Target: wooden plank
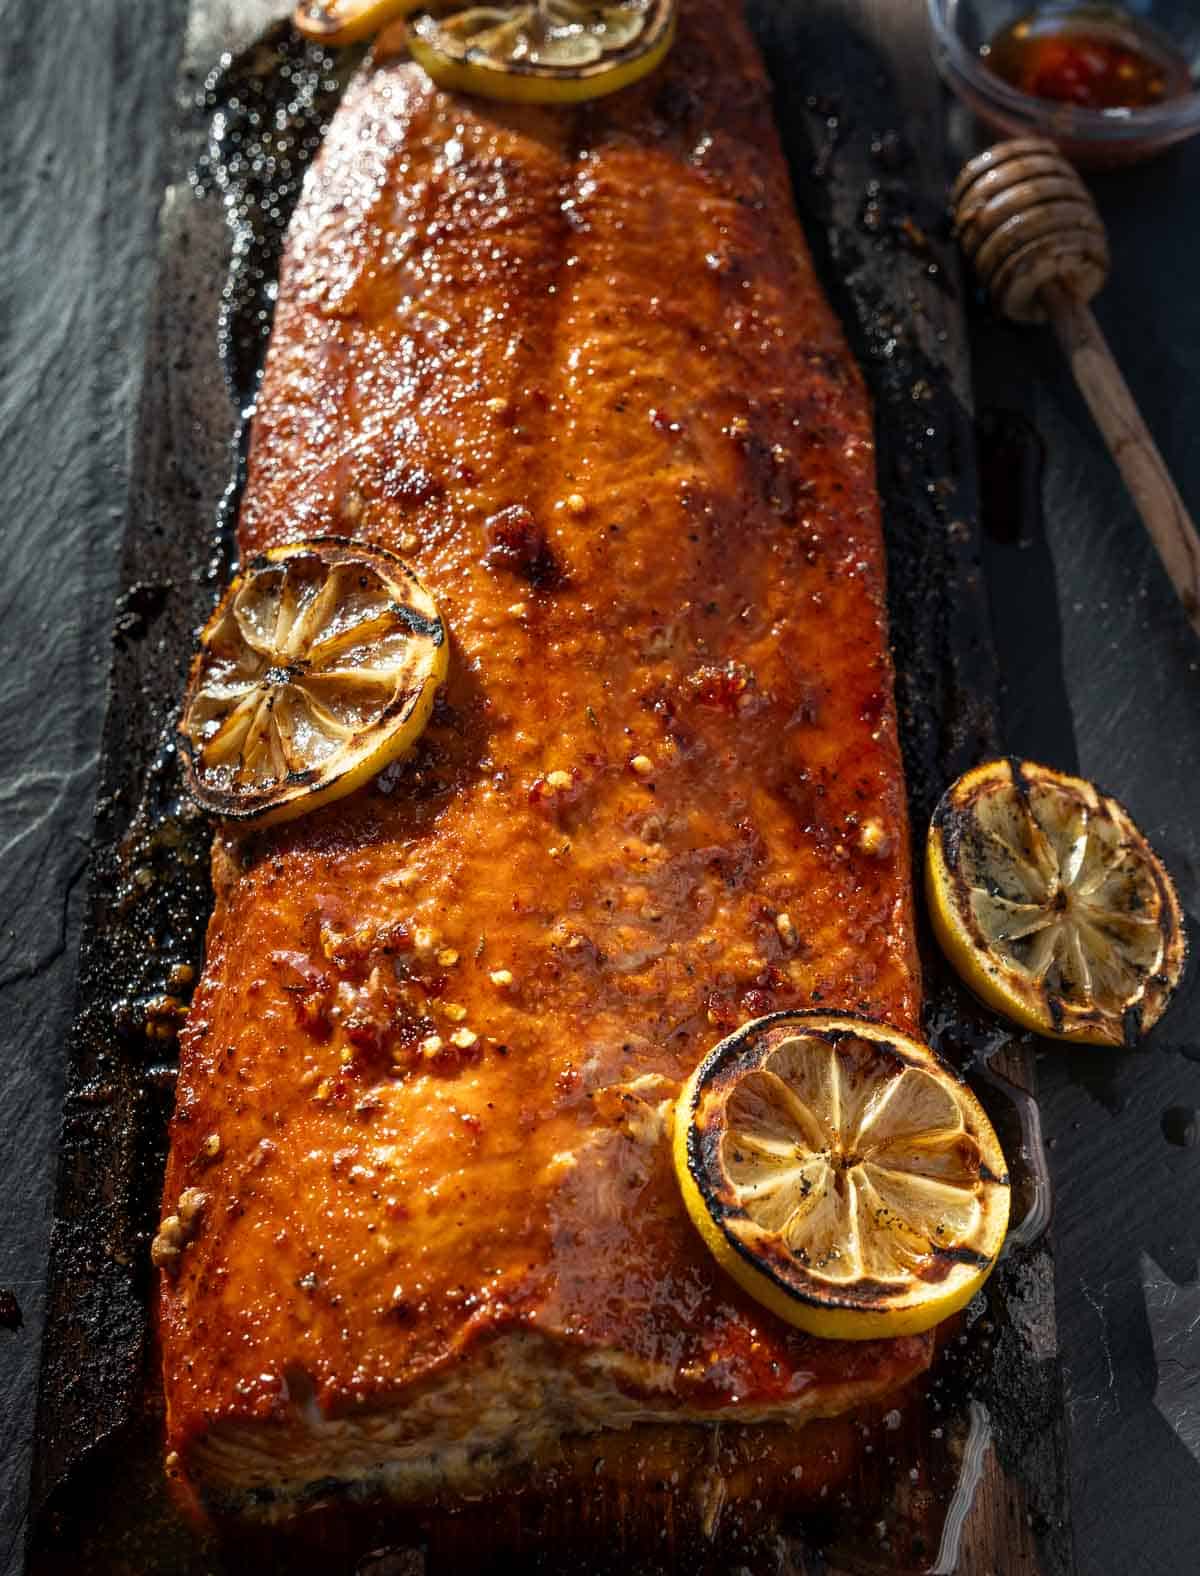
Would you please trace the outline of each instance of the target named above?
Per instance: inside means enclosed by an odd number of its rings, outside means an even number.
[[[943,205],[948,179],[943,98],[932,60],[925,9],[917,0],[810,0],[802,10],[764,0],[750,7],[764,42],[806,229],[869,379],[876,404],[881,489],[892,572],[892,620],[898,649],[899,689],[916,847],[941,788],[962,770],[1001,748],[996,671],[980,557],[968,342],[957,253],[950,241]],[[999,1417],[978,1466],[978,1483],[963,1527],[957,1570],[982,1576],[998,1568],[1023,1574],[1068,1570],[1071,1558],[1066,1523],[1065,1437],[1054,1325],[1053,1276],[1047,1240],[1014,1247],[996,1279],[993,1316],[1006,1323],[1003,1378],[1037,1425],[1013,1429],[1011,1417]],[[1045,1209],[1046,1173],[1036,1123],[1032,1045],[1000,1030],[959,989],[926,937],[928,1028],[940,1049],[963,1064],[987,1052],[989,1071],[1016,1086],[990,1085],[1009,1113],[1008,1148],[1023,1150],[1025,1208]],[[923,585],[940,583],[953,588],[941,631],[920,604]],[[932,716],[940,736],[925,731]]]
[[[164,1499],[157,1459],[158,1379],[146,1339],[144,1245],[153,1221],[171,1069],[148,1069],[136,1025],[114,1055],[104,1013],[154,985],[154,968],[126,973],[131,935],[112,898],[138,859],[154,855],[155,820],[172,794],[170,762],[157,754],[157,716],[140,699],[150,693],[169,706],[190,630],[212,592],[213,518],[225,478],[233,412],[222,391],[215,341],[195,328],[216,321],[224,238],[219,200],[194,203],[181,182],[166,209],[158,312],[150,352],[124,582],[175,583],[159,645],[132,643],[119,655],[105,755],[106,815],[101,819],[91,949],[106,965],[88,976],[74,1050],[72,1137],[66,1149],[41,1432],[42,1517],[36,1569],[214,1570],[217,1555],[183,1536]],[[872,384],[878,413],[880,474],[888,530],[903,729],[914,818],[920,828],[943,783],[996,746],[994,675],[978,561],[967,356],[954,259],[939,231],[941,116],[918,1],[815,0],[802,9],[784,0],[761,0],[750,6],[779,88],[779,112],[804,218],[824,275]],[[1044,1244],[1033,1244],[1001,1272],[988,1314],[996,1329],[986,1342],[1003,1382],[985,1390],[996,1442],[983,1451],[977,1493],[959,1496],[966,1519],[958,1570],[1052,1576],[1065,1569],[1051,1274]],[[225,0],[193,0],[182,94],[178,173],[201,152],[202,129],[190,105],[202,70],[264,14]],[[906,1448],[936,1497],[953,1494],[959,1463],[929,1460],[925,1445],[947,1408],[965,1414],[965,1398],[940,1381],[912,1406],[889,1451]],[[998,1035],[971,1010],[928,952],[931,1024],[947,1054],[969,1058]],[[899,1519],[883,1545],[870,1527],[847,1554],[856,1569],[930,1569],[939,1551],[915,1548]],[[196,944],[195,919],[165,866],[160,908],[145,913],[142,938],[173,933],[178,949]],[[882,1450],[857,1481],[862,1504],[896,1473]],[[1025,1055],[997,1049],[993,1065],[1024,1077]],[[89,1387],[72,1382],[104,1349],[108,1366]],[[846,1544],[851,1505],[820,1534]],[[85,1449],[102,1419],[113,1440],[99,1454]],[[803,1541],[790,1545],[790,1569],[810,1564]],[[104,1056],[109,1103],[93,1104]],[[97,1275],[94,1293],[79,1297],[81,1267]],[[622,1504],[613,1515],[632,1526],[637,1505]],[[1033,1468],[1022,1477],[1016,1457],[1030,1449]],[[105,1309],[110,1301],[124,1310],[118,1329]],[[262,285],[243,268],[239,283],[253,291]],[[148,782],[152,815],[138,807]],[[112,1494],[118,1472],[127,1492]]]

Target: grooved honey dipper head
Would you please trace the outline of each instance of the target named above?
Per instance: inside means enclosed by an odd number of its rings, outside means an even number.
[[[1090,300],[1102,286],[1109,270],[1109,254],[1103,225],[1091,196],[1078,175],[1052,142],[1037,138],[1022,138],[999,143],[966,163],[950,194],[957,236],[999,311],[1018,321],[1044,321],[1046,313],[1038,293],[1045,284],[1060,283],[1082,301]]]

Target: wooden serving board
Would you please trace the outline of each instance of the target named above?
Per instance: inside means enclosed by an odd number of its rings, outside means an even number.
[[[163,1495],[158,1385],[148,1317],[149,1261],[174,1082],[170,1045],[147,1031],[173,965],[197,962],[208,901],[206,830],[180,800],[168,727],[192,639],[227,569],[245,426],[263,346],[281,226],[352,60],[335,63],[266,28],[280,8],[269,0],[193,0],[180,80],[173,182],[164,201],[160,274],[141,406],[75,1029],[72,1038],[39,1409],[31,1570],[200,1573],[249,1568],[192,1537]],[[750,11],[777,88],[777,109],[809,242],[874,392],[901,720],[913,817],[920,835],[943,785],[998,746],[994,665],[979,558],[969,371],[958,272],[945,227],[942,107],[918,0],[751,0]],[[1049,1244],[1037,1228],[1047,1205],[1027,1054],[960,994],[927,946],[929,1034],[949,1058],[971,1067],[1001,1129],[1018,1184],[1015,1218],[1030,1211],[988,1293],[948,1342],[929,1383],[900,1410],[864,1422],[853,1474],[841,1500],[738,1556],[755,1571],[960,1571],[966,1576],[1058,1576],[1070,1568],[1062,1423]],[[661,1556],[626,1556],[626,1532],[660,1507],[634,1484],[564,1561],[578,1571],[731,1569],[726,1556],[669,1542]],[[427,1557],[389,1553],[366,1565],[350,1547],[321,1553],[322,1570],[459,1570],[476,1531],[455,1538],[422,1532]],[[269,179],[251,173],[236,140],[256,96],[289,108]],[[539,1551],[531,1518],[517,1504],[508,1518],[511,1550],[489,1569],[553,1569],[563,1550]],[[210,139],[217,104],[226,110],[223,138]]]

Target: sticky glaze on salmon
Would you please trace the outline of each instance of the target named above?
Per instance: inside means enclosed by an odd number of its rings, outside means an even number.
[[[436,595],[452,634],[451,678],[414,756],[348,800],[274,832],[219,841],[207,962],[185,1034],[163,1214],[199,1193],[185,1246],[161,1283],[161,1333],[171,1449],[201,1503],[284,1515],[321,1481],[373,1483],[404,1499],[482,1486],[498,1460],[532,1458],[565,1435],[646,1424],[797,1422],[854,1408],[925,1366],[927,1339],[845,1345],[811,1340],[778,1322],[722,1277],[688,1222],[672,1176],[665,1128],[679,1083],[716,1039],[748,1018],[782,1007],[850,1008],[915,1030],[919,1003],[906,822],[884,617],[884,576],[868,399],[803,245],[757,59],[734,4],[684,0],[680,39],[665,69],[643,85],[577,111],[519,109],[445,95],[403,61],[369,66],[350,89],[309,178],[288,241],[240,520],[241,553],[327,532],[370,539],[406,556]]]

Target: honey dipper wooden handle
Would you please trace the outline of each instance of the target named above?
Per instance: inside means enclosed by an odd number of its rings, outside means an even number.
[[[1042,284],[1037,292],[1083,395],[1134,500],[1195,633],[1200,634],[1200,537],[1091,311],[1067,285],[1053,281]]]
[[[1049,317],[1082,393],[1119,468],[1195,632],[1200,635],[1200,538],[1087,304],[1103,284],[1109,269],[1109,253],[1103,225],[1091,194],[1057,147],[1045,138],[1017,138],[991,147],[965,164],[951,192],[956,234],[998,310],[1017,321],[1036,322]]]

